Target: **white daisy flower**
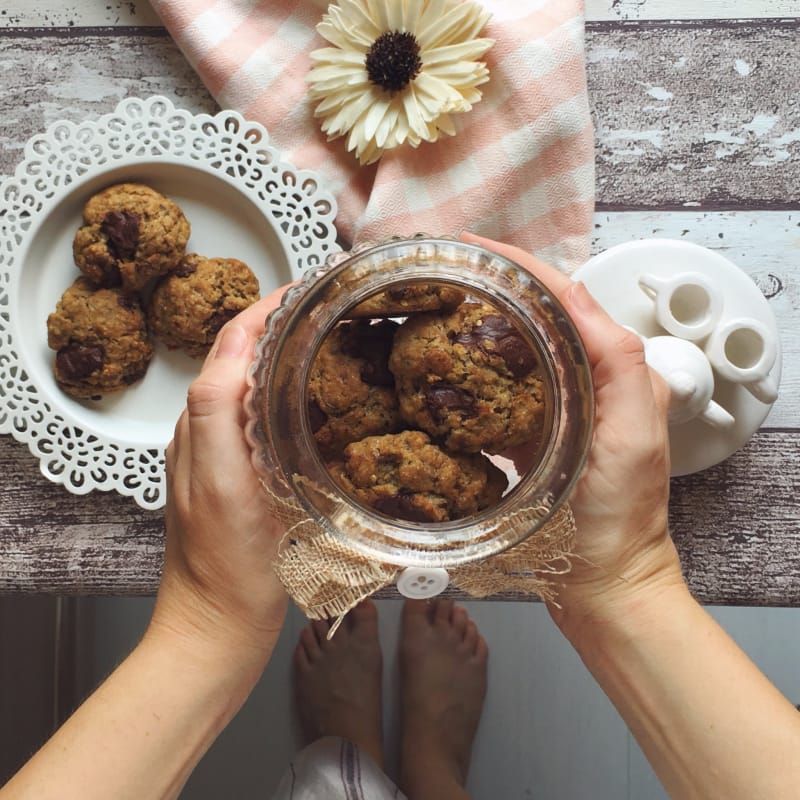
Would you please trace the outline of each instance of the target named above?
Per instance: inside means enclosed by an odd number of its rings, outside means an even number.
[[[329,140],[348,135],[346,147],[365,165],[378,160],[385,151],[407,142],[414,148],[422,141],[435,142],[441,134],[454,135],[455,129],[451,115],[468,111],[482,97],[478,87],[490,79],[486,64],[477,60],[494,44],[492,39],[477,37],[490,15],[472,0],[342,0],[330,6],[316,30],[332,45],[310,53],[314,65],[307,78],[311,100],[316,102],[315,114]]]

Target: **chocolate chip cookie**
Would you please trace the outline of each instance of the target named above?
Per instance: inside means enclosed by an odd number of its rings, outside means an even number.
[[[151,280],[172,270],[184,255],[190,232],[190,225],[180,208],[172,201],[148,186],[136,183],[122,183],[107,188],[91,197],[83,209],[84,225],[79,228],[73,242],[73,257],[80,271],[97,287],[121,286],[125,291],[138,292]]]
[[[325,460],[340,456],[346,445],[367,436],[394,432],[400,429],[400,420],[392,373],[388,370],[388,358],[397,324],[389,320],[371,323],[366,319],[338,324],[322,343],[310,371],[307,392],[307,405],[310,425],[321,454]]]
[[[171,349],[181,349],[197,359],[206,355],[223,325],[260,298],[258,279],[244,262],[230,258],[208,258],[193,253],[184,257],[175,270],[161,279],[154,289],[148,304],[147,318],[151,331]]]
[[[371,297],[354,307],[347,315],[349,318],[406,316],[411,313],[440,310],[451,310],[465,300],[465,294],[455,286],[435,283],[415,283],[390,288]]]
[[[538,439],[544,420],[544,397],[539,358],[526,339],[496,308],[486,303],[466,302],[449,314],[429,313],[411,316],[402,324],[395,337],[389,365],[394,375],[402,418],[411,426],[425,431],[451,451],[498,453],[508,447]]]
[[[498,502],[507,486],[506,475],[482,454],[449,454],[431,442],[430,437],[420,431],[405,431],[394,435],[372,436],[346,446],[343,461],[332,463],[329,468],[335,481],[359,502],[389,517],[418,522],[443,522],[470,516]]]
[[[47,322],[48,346],[56,352],[53,368],[56,382],[62,390],[73,397],[98,399],[103,395],[125,388],[144,376],[153,353],[153,347],[146,327],[144,314],[137,300],[118,288],[95,289],[85,277],[80,277],[63,294],[54,312],[49,315]]]

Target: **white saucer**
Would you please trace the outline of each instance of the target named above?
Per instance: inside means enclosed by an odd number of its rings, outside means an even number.
[[[724,302],[720,324],[735,316],[753,317],[765,325],[778,343],[778,355],[770,374],[779,385],[781,372],[781,358],[779,334],[773,312],[760,290],[747,274],[718,253],[698,245],[680,240],[652,239],[620,244],[594,257],[573,274],[573,278],[584,283],[589,291],[617,323],[631,327],[645,337],[668,335],[656,320],[653,301],[638,285],[639,276],[644,272],[665,278],[679,272],[694,270],[702,273],[722,290]],[[772,405],[760,402],[741,385],[723,379],[715,372],[715,388],[713,399],[735,418],[735,423],[727,429],[715,428],[698,419],[670,426],[671,474],[675,476],[697,472],[720,462],[742,447],[762,424]]]

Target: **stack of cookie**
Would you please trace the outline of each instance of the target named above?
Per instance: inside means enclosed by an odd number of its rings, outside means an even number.
[[[499,502],[508,485],[506,475],[487,457],[520,445],[538,449],[544,424],[545,398],[540,358],[530,344],[499,310],[488,302],[465,297],[461,290],[448,285],[418,284],[383,293],[356,307],[324,340],[311,367],[307,391],[308,416],[319,451],[336,483],[358,502],[390,517],[419,522],[444,522],[467,517]]]
[[[169,348],[181,348],[194,358],[207,354],[221,325],[259,298],[259,283],[247,265],[233,258],[208,258],[186,252],[191,226],[179,206],[161,193],[141,183],[124,183],[111,186],[89,198],[83,210],[83,223],[73,241],[73,258],[82,275],[65,291],[47,322],[48,346],[56,352],[53,368],[57,385],[72,397],[98,399],[103,395],[126,387],[144,377],[154,353],[152,336],[160,337]]]

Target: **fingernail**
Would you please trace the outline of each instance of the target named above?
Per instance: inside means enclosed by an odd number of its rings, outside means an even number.
[[[583,283],[579,281],[573,284],[569,291],[569,298],[572,305],[580,312],[584,314],[591,314],[597,311],[598,305]]]
[[[217,345],[214,358],[234,358],[240,356],[244,351],[248,341],[248,337],[246,331],[239,325],[233,324],[229,324],[222,329],[218,338]]]

